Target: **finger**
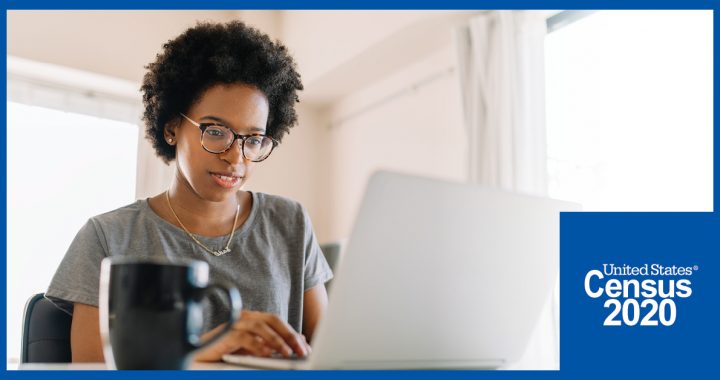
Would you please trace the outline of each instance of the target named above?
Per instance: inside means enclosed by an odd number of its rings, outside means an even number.
[[[262,319],[256,320],[247,320],[241,327],[242,330],[253,335],[261,337],[264,341],[265,345],[279,352],[285,356],[289,356],[292,354],[293,350],[277,332]]]
[[[264,319],[267,323],[292,349],[297,355],[303,357],[307,355],[307,351],[300,335],[293,328],[276,316],[271,314],[266,314]]]
[[[310,354],[312,351],[312,349],[310,345],[307,341],[307,339],[305,335],[303,333],[301,336],[306,349],[308,354]]]
[[[274,351],[272,348],[267,345],[265,340],[261,337],[256,335],[245,335],[241,343],[243,347],[242,350],[247,354],[255,356],[267,357],[271,356]]]
[[[223,354],[242,348],[239,343],[241,338],[241,332],[232,329],[231,331],[212,344],[203,348],[197,352],[196,359],[203,361],[219,361]]]

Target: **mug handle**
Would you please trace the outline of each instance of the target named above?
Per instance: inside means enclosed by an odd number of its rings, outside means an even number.
[[[199,344],[190,344],[193,346],[193,350],[199,350],[215,342],[231,329],[233,325],[239,318],[242,304],[239,292],[235,287],[222,284],[211,284],[206,287],[198,290],[205,296],[210,290],[214,289],[221,290],[227,297],[230,304],[230,308],[227,322],[226,322],[224,327],[218,332],[204,342]]]

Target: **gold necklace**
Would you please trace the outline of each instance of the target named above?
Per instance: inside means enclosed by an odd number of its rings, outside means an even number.
[[[210,249],[202,243],[193,235],[187,229],[180,220],[178,216],[175,212],[171,205],[169,197],[169,191],[166,191],[166,197],[167,203],[171,211],[175,217],[177,221],[190,238],[208,252],[216,256],[221,256],[232,251],[229,247],[233,237],[240,210],[240,204],[238,203],[235,217],[231,233],[227,243],[224,249],[215,251]]]

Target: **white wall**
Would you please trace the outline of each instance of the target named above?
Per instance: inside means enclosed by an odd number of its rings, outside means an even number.
[[[367,180],[373,171],[382,168],[464,181],[466,154],[458,85],[455,73],[451,71],[456,65],[452,44],[452,27],[479,12],[437,11],[368,11],[360,12],[319,11],[285,12],[281,14],[283,39],[298,61],[307,89],[303,95],[304,100],[327,111],[319,114],[321,134],[327,134],[329,153],[319,168],[322,177],[329,185],[329,195],[322,198],[329,223],[318,229],[327,240],[341,240],[348,237]],[[448,144],[443,153],[437,150],[443,144]]]
[[[144,72],[143,67],[154,59],[163,44],[200,20],[227,21],[238,15],[232,11],[87,11],[62,10],[58,11],[7,11],[7,44],[8,54],[38,61],[46,62],[121,78],[140,83]]]
[[[327,106],[334,104],[343,97],[353,93],[395,72],[399,71],[450,44],[452,27],[463,22],[482,11],[365,11],[361,12],[313,11],[292,12],[281,12],[283,39],[296,58],[306,86],[302,99],[313,104]]]
[[[309,84],[320,78],[328,72],[396,32],[413,23],[433,15],[438,12],[424,11],[282,11],[281,16],[283,41],[288,45],[297,61],[304,80]]]
[[[333,202],[330,235],[332,239],[342,239],[348,236],[367,181],[372,172],[378,169],[385,169],[462,181],[466,178],[466,146],[461,114],[458,84],[455,73],[451,70],[454,66],[454,51],[448,47],[367,88],[343,99],[332,107],[330,113],[332,128],[330,133],[332,164],[331,170]]]
[[[330,240],[329,229],[331,224],[328,201],[329,191],[327,180],[327,161],[333,159],[328,156],[328,135],[323,127],[325,123],[320,112],[312,107],[300,104],[297,108],[299,120],[299,125],[291,128],[290,133],[283,138],[283,142],[275,149],[270,157],[256,166],[253,176],[246,185],[246,189],[287,196],[300,202],[308,210],[318,239],[322,242]]]

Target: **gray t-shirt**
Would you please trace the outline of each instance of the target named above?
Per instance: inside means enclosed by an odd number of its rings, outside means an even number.
[[[282,197],[252,192],[252,208],[246,221],[234,234],[230,253],[217,257],[204,250],[181,229],[159,217],[149,206],[147,200],[141,200],[113,211],[90,218],[77,234],[55,274],[45,295],[67,312],[72,313],[72,302],[98,306],[100,265],[103,258],[114,256],[188,258],[206,261],[210,269],[210,282],[219,281],[236,286],[240,292],[244,309],[272,313],[287,321],[296,331],[302,331],[303,300],[304,291],[330,280],[333,275],[319,247],[308,215],[299,203]],[[211,295],[206,309],[205,330],[224,322],[229,307],[222,297]],[[195,236],[210,249],[223,249],[230,234],[220,237]]]

